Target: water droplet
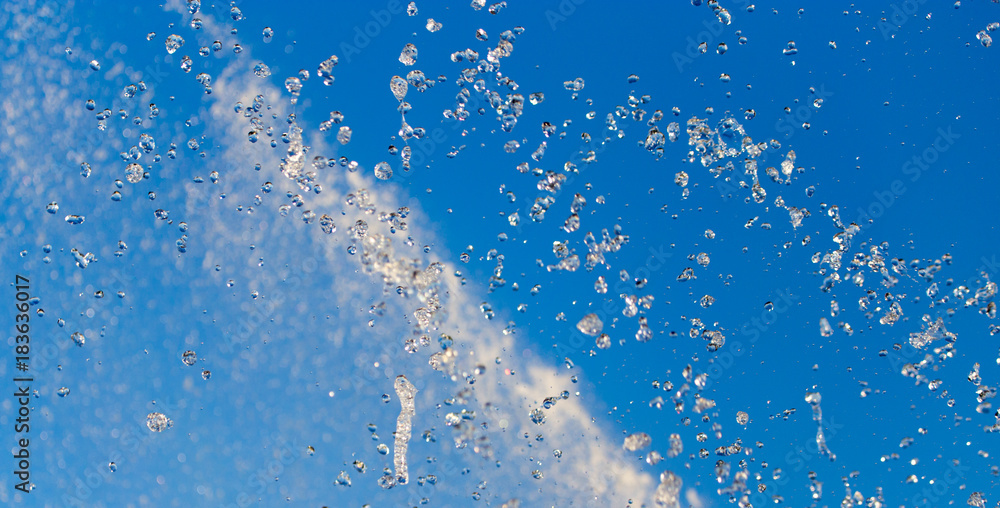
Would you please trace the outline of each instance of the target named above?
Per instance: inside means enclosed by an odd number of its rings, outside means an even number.
[[[417,59],[418,51],[416,46],[411,43],[407,43],[402,50],[398,60],[406,66],[411,66],[415,64]]]
[[[609,335],[602,333],[595,340],[595,344],[598,349],[606,349],[610,348],[611,344],[611,339]]]
[[[70,393],[70,389],[67,387],[62,387],[57,390],[57,394],[61,397],[65,397]]]
[[[397,75],[392,77],[390,81],[390,89],[394,96],[398,101],[402,101],[405,96],[406,96],[408,88],[408,84],[406,80],[401,77]]]
[[[271,72],[269,68],[266,64],[262,62],[258,62],[254,67],[253,71],[256,76],[262,78],[266,78],[270,76]]]
[[[600,294],[606,294],[608,289],[607,283],[603,275],[599,276],[594,285],[595,291]]]
[[[188,350],[182,353],[182,361],[185,365],[192,366],[197,362],[197,357],[195,352],[191,350]]]
[[[173,423],[170,419],[163,414],[158,412],[152,412],[147,415],[146,424],[149,429],[154,432],[161,432],[172,427]]]
[[[390,166],[387,162],[383,161],[376,164],[374,168],[374,173],[376,177],[381,180],[389,180],[392,176],[393,172]]]
[[[629,435],[625,437],[623,445],[624,448],[629,451],[636,451],[648,447],[652,441],[651,437],[645,433],[642,432]]]
[[[736,416],[736,420],[739,425],[745,425],[747,424],[749,420],[749,414],[743,411],[738,411]]]
[[[986,47],[990,47],[992,44],[992,37],[985,31],[980,31],[976,34],[976,38],[981,42],[982,46]]]
[[[180,36],[176,34],[172,34],[166,38],[165,43],[165,47],[168,53],[169,54],[173,54],[185,43],[184,39]]]
[[[136,184],[143,179],[144,171],[142,166],[137,163],[131,163],[126,166],[125,172],[126,180],[130,183]]]
[[[349,476],[346,471],[341,471],[336,478],[335,481],[337,485],[349,487],[351,486],[351,480]]]
[[[335,79],[332,73],[333,68],[337,65],[339,58],[334,55],[322,62],[321,62],[317,70],[317,76],[323,79],[324,85],[328,86],[332,84]]]
[[[337,139],[342,145],[346,145],[350,142],[352,135],[352,131],[350,127],[346,126],[341,126],[338,131]]]
[[[596,313],[590,313],[585,316],[577,323],[577,327],[581,332],[591,336],[598,336],[603,328],[603,323]]]
[[[284,84],[286,89],[292,96],[291,103],[296,105],[302,86],[302,81],[297,77],[290,77],[285,80]]]
[[[544,424],[545,420],[545,415],[542,409],[536,408],[529,413],[529,417],[532,422],[538,425]]]

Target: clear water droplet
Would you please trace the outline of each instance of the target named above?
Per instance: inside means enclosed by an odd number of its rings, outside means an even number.
[[[137,163],[131,163],[126,166],[125,172],[126,180],[130,183],[136,184],[143,179],[144,171],[142,166]]]
[[[374,173],[376,177],[381,180],[389,180],[392,176],[393,172],[390,166],[387,162],[383,161],[376,164],[374,168]]]
[[[152,412],[147,415],[146,424],[150,431],[155,432],[161,432],[172,427],[173,423],[172,420],[167,417],[163,414],[158,412]]]
[[[166,38],[165,43],[165,47],[168,54],[173,54],[185,43],[184,39],[180,36],[176,34],[172,34]]]
[[[407,93],[408,89],[408,82],[404,79],[398,75],[392,77],[390,81],[390,89],[394,96],[398,101],[402,101],[405,97]]]

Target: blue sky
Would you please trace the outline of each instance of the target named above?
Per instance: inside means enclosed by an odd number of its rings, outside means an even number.
[[[702,2],[633,6],[566,0],[559,2],[508,2],[500,11],[419,1],[412,17],[401,2],[279,8],[259,2],[228,4],[141,6],[12,3],[3,15],[3,177],[0,240],[8,280],[21,273],[32,280],[32,362],[31,495],[18,492],[12,476],[0,486],[0,501],[23,506],[447,506],[501,506],[517,498],[526,506],[724,506],[731,501],[836,507],[847,496],[894,506],[997,503],[991,392],[998,374],[994,285],[998,269],[993,164],[995,55],[976,36],[999,16],[991,3],[823,5],[720,3],[728,15]],[[393,433],[401,407],[392,383],[402,374],[417,388],[407,484],[383,490],[378,478],[393,474]],[[390,80],[416,69],[435,83],[423,93],[409,85],[405,121],[427,135],[405,140]],[[611,347],[601,349],[575,325],[591,312],[600,315]],[[588,270],[586,234],[619,240]],[[657,155],[644,147],[655,111],[659,133],[679,132]],[[17,400],[4,400],[0,420],[14,453]],[[462,81],[505,37],[513,44],[509,55]],[[503,130],[500,115],[516,92],[524,103],[513,130]],[[949,333],[917,349],[909,343],[939,318]],[[715,155],[703,164],[688,127],[703,127]],[[315,174],[306,186],[281,171],[297,157]],[[682,480],[674,501],[656,501],[663,473]],[[284,83],[302,69],[309,74],[294,105]],[[584,200],[577,231],[563,229],[576,194]],[[580,260],[576,271],[557,270],[559,244]],[[145,418],[157,411],[173,421],[164,432],[150,432]],[[648,433],[651,446],[626,452],[625,435]],[[135,184],[125,180],[127,162],[140,163],[149,175]],[[316,67],[336,54],[332,84],[324,85]],[[0,373],[14,378],[13,334]],[[408,42],[419,49],[415,66],[398,61]],[[390,180],[375,179],[373,167],[384,160],[394,171]],[[281,137],[300,127],[304,152]],[[412,149],[410,171],[389,146]],[[163,43],[174,33],[185,43],[171,55]],[[452,59],[467,48],[478,52],[477,63]],[[532,220],[532,205],[548,202],[543,221]],[[71,250],[94,255],[82,269]],[[142,82],[135,98],[123,97],[125,86]],[[156,148],[139,149],[141,134],[152,136]],[[348,144],[336,139],[341,125],[352,129]],[[711,332],[726,339],[720,348],[708,347]],[[675,433],[684,451],[667,457]],[[579,78],[586,84],[574,93],[563,85]],[[253,75],[258,62],[269,66],[269,77]],[[344,121],[321,131],[336,110]],[[197,353],[194,366],[181,361],[185,350]],[[628,313],[631,297],[649,304]],[[453,119],[460,100],[469,118]],[[652,338],[636,340],[644,321]],[[830,453],[816,445],[820,429]],[[260,111],[245,113],[260,94]],[[324,214],[337,231],[323,232]],[[608,292],[594,291],[600,275]]]

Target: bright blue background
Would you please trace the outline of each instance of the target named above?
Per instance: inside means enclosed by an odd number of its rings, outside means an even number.
[[[997,502],[991,413],[976,414],[975,387],[965,380],[974,361],[981,364],[984,385],[997,383],[997,347],[986,316],[955,301],[931,307],[926,282],[910,271],[895,288],[883,288],[870,270],[864,288],[901,295],[906,315],[890,328],[856,308],[865,291],[846,280],[826,294],[811,255],[831,251],[836,229],[822,205],[838,205],[843,220],[864,226],[849,254],[886,242],[889,256],[924,266],[948,252],[955,257],[935,278],[943,294],[991,269],[998,253],[993,146],[998,99],[995,48],[983,48],[974,35],[998,17],[994,3],[922,4],[917,14],[895,19],[892,4],[867,5],[780,3],[747,11],[739,1],[727,6],[734,20],[718,34],[710,7],[684,4],[629,6],[565,2],[512,2],[496,16],[461,3],[447,8],[421,1],[417,17],[395,14],[348,59],[344,50],[385,5],[274,6],[242,1],[244,20],[232,23],[227,7],[204,5],[201,16],[238,29],[211,58],[200,58],[188,15],[109,2],[69,7],[12,5],[38,17],[34,23],[5,19],[4,68],[24,71],[3,85],[9,141],[4,146],[2,254],[9,273],[30,273],[46,313],[32,329],[60,349],[39,368],[34,417],[45,437],[32,444],[34,494],[15,499],[10,480],[0,490],[3,499],[31,506],[120,506],[229,506],[244,491],[259,505],[397,505],[410,502],[417,485],[382,492],[374,481],[391,458],[377,455],[365,423],[379,421],[378,435],[390,446],[398,401],[380,402],[396,374],[426,369],[426,359],[398,354],[406,310],[395,306],[369,330],[370,306],[384,300],[378,282],[325,262],[324,251],[335,248],[337,263],[358,263],[346,254],[348,220],[337,217],[339,233],[327,242],[313,225],[276,213],[288,190],[313,200],[270,166],[255,174],[252,164],[224,159],[226,148],[272,152],[209,127],[234,120],[209,111],[215,98],[192,79],[200,71],[216,75],[233,61],[268,63],[275,88],[301,68],[311,71],[297,108],[273,100],[277,139],[286,114],[294,111],[310,145],[326,139],[327,155],[358,160],[368,177],[376,161],[390,160],[396,176],[366,185],[400,197],[382,208],[413,207],[409,221],[434,236],[431,254],[463,273],[472,305],[489,301],[500,324],[517,321],[518,357],[538,357],[567,379],[540,399],[566,389],[609,428],[613,448],[625,434],[647,431],[662,454],[673,432],[685,441],[682,455],[649,467],[634,453],[635,465],[657,478],[665,468],[677,473],[710,507],[729,504],[712,472],[717,459],[746,460],[756,507],[775,494],[794,507],[811,503],[808,471],[824,483],[819,506],[840,504],[844,478],[867,499],[881,487],[886,505],[939,506],[978,491]],[[553,172],[605,138],[605,117],[631,95],[652,97],[643,110],[665,112],[658,128],[690,118],[737,118],[755,142],[778,140],[758,169],[768,201],[755,205],[747,188],[728,190],[701,165],[687,163],[685,134],[658,158],[635,145],[646,137],[646,123],[616,118],[626,137],[610,141],[592,164],[569,178],[541,224],[528,218],[538,178],[514,170],[521,161]],[[512,483],[494,465],[452,448],[442,415],[426,406],[410,450],[411,476],[437,474],[441,483],[427,495],[432,506],[465,506],[480,479],[498,477],[481,500],[499,507],[508,493],[540,491],[536,502],[554,503],[543,482],[572,482],[558,477]],[[471,47],[481,56],[515,25],[525,27],[500,69],[523,93],[545,92],[543,104],[526,106],[513,133],[502,132],[491,108],[458,126],[440,113],[454,107],[460,65],[447,57]],[[149,180],[124,188],[122,204],[108,199],[122,166],[117,154],[135,142],[138,130],[113,116],[109,134],[97,134],[86,99],[117,112],[123,87],[134,80],[113,68],[119,62],[143,73],[150,90],[134,102],[140,115],[154,101],[162,113],[141,130],[155,132],[158,154],[176,142],[179,159],[156,164]],[[409,89],[407,122],[445,135],[407,175],[386,147],[403,145],[388,78],[411,71],[396,60],[407,41],[419,47],[417,66],[429,77],[447,77],[425,93]],[[958,335],[955,357],[924,373],[945,383],[936,393],[899,374],[899,363],[878,355],[919,330],[924,312]],[[552,241],[567,241],[584,258],[583,234],[619,225],[630,242],[592,273],[549,272]],[[653,251],[672,254],[637,293],[656,297],[647,319],[655,335],[650,343],[635,342],[636,321],[620,316],[619,270],[635,276]],[[681,415],[654,381],[683,385],[682,368],[708,372],[715,358],[735,358],[702,394],[718,403],[703,423],[688,396]],[[573,343],[574,323],[608,302],[617,317],[609,351]],[[942,128],[959,136],[915,182],[903,165],[933,144]],[[807,391],[822,392],[827,441],[837,461],[818,456]],[[792,308],[774,311],[753,346],[741,330],[784,292],[793,296]],[[686,334],[694,317],[727,335],[727,345],[716,354]],[[787,187],[771,183],[762,170],[778,165],[790,148],[803,169]],[[346,147],[315,128],[336,109],[354,133]],[[897,181],[906,188],[870,226],[858,217]],[[265,315],[246,343],[229,350],[219,338],[237,333],[245,315]],[[579,232],[561,231],[574,192],[587,197]],[[163,406],[176,425],[160,435],[143,427],[144,414]],[[778,196],[812,214],[796,231],[773,202]],[[505,286],[490,294],[486,287],[497,261],[485,259],[490,248],[504,255]],[[558,127],[541,162],[529,161],[545,120]],[[341,56],[332,87],[315,77],[316,65],[333,53]],[[239,211],[268,179],[276,185],[253,216]],[[69,249],[80,245],[100,259],[84,272],[73,265]],[[819,335],[822,317],[851,323],[855,334]],[[677,68],[675,56],[702,39],[710,50]],[[275,314],[248,296],[252,289],[289,305]],[[186,37],[183,49],[167,60],[162,40],[173,32]],[[319,176],[325,188],[347,190],[338,166]],[[738,439],[751,456],[717,457],[713,451]],[[344,449],[360,449],[369,473],[354,473]],[[70,332],[89,329],[87,347],[66,346]],[[176,252],[181,220],[190,224],[187,253]],[[579,77],[587,83],[575,100],[561,83]],[[190,183],[214,169],[223,174],[220,185]],[[679,170],[690,174],[687,199],[672,181]],[[185,348],[205,358],[194,368],[178,361]],[[352,471],[351,490],[332,484],[340,469]],[[184,145],[204,133],[204,161]],[[196,68],[188,75],[178,69],[180,54],[191,54]],[[67,213],[87,215],[85,224],[71,227],[61,219]],[[171,209],[172,226],[152,218],[156,208]],[[423,443],[419,433],[434,425],[439,443]],[[592,292],[598,274],[611,286],[606,296]],[[707,269],[687,258],[701,251],[712,256]],[[949,481],[954,459],[965,476],[959,485]],[[15,407],[5,404],[0,423],[8,430]],[[682,283],[675,278],[689,265],[699,278]],[[445,25],[437,34],[423,28],[429,16]],[[77,167],[89,160],[95,174],[82,180]],[[598,445],[584,440],[564,460]],[[736,411],[750,413],[748,426],[735,425]],[[514,155],[501,149],[509,139],[522,143]],[[119,238],[130,246],[120,259],[113,255]],[[511,228],[506,215],[518,211],[522,227]],[[829,318],[830,299],[840,302],[841,315]],[[271,43],[260,40],[264,25],[276,31]],[[46,243],[54,246],[51,265],[42,263]],[[708,310],[697,305],[705,293],[716,299]],[[91,57],[102,60],[101,72],[86,70]],[[662,410],[648,406],[656,395],[668,400]],[[488,44],[473,38],[480,26],[490,35]],[[811,89],[828,94],[818,110]],[[43,212],[49,201],[59,201],[59,214]],[[739,155],[732,183],[744,180]],[[54,394],[63,385],[73,390],[65,399]],[[458,259],[472,245],[470,264]],[[794,40],[798,54],[781,53]],[[270,472],[276,458],[293,457]],[[792,117],[802,111],[811,128]]]

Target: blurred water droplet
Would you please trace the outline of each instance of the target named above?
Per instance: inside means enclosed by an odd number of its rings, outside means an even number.
[[[625,437],[623,445],[624,448],[629,451],[636,451],[648,447],[652,441],[651,437],[645,433],[642,432],[629,435]]]
[[[158,412],[152,412],[147,415],[146,424],[150,431],[157,432],[161,432],[172,427],[173,423],[170,419],[163,414]]]
[[[743,411],[738,411],[737,413],[736,420],[739,425],[745,425],[747,424],[749,420],[749,414]]]
[[[298,98],[302,88],[302,84],[301,80],[297,77],[290,77],[285,80],[284,85],[287,91],[292,95],[291,102],[293,104],[297,104]]]
[[[338,131],[337,139],[343,146],[349,143],[352,137],[352,131],[350,127],[346,126],[341,126]],[[348,169],[352,172],[356,170],[356,164],[352,162]]]
[[[337,485],[349,487],[351,486],[351,480],[349,476],[346,471],[341,471],[336,478],[335,481]]]

